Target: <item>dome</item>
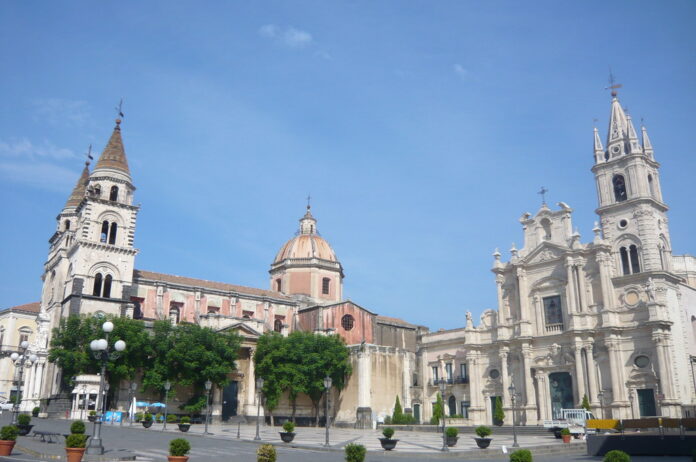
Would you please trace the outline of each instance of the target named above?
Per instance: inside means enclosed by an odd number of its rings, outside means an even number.
[[[336,263],[338,263],[335,253],[327,241],[317,234],[316,225],[316,219],[312,216],[309,205],[306,213],[300,220],[300,227],[299,234],[285,243],[275,257],[273,264],[276,264],[288,259],[310,259],[314,258]]]

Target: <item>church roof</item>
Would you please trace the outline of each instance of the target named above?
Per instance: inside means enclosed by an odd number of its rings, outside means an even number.
[[[66,203],[64,208],[72,207],[76,207],[81,201],[84,196],[88,181],[89,177],[89,171],[88,164],[85,164],[83,171]]]
[[[138,279],[164,282],[186,286],[189,286],[193,288],[198,287],[223,291],[230,291],[244,294],[260,296],[265,296],[277,299],[291,301],[291,298],[273,291],[243,286],[186,277],[135,269],[134,272],[134,282],[137,282]]]
[[[418,326],[398,318],[390,317],[386,316],[378,315],[376,319],[377,322],[400,325],[408,327],[412,327],[414,328]]]
[[[108,169],[120,171],[130,176],[130,173],[122,139],[120,127],[121,120],[117,118],[115,128],[104,150],[96,163],[94,170],[97,171],[101,169]]]
[[[8,308],[2,311],[10,311],[14,312],[17,311],[33,313],[40,313],[40,306],[41,306],[40,302],[33,302]]]

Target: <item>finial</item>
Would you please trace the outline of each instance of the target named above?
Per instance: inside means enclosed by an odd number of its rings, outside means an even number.
[[[501,254],[498,248],[495,248],[494,253],[491,255],[494,256],[495,260],[499,260],[501,256]]]
[[[311,195],[308,194],[307,199],[307,207],[306,207],[308,211],[311,209]]]
[[[607,89],[611,89],[611,95],[614,99],[617,95],[616,89],[617,91],[617,89],[622,87],[622,84],[617,84],[616,85],[614,76],[610,66],[609,71],[609,86],[605,87],[605,91]]]
[[[125,117],[123,112],[122,111],[123,98],[121,98],[119,104],[115,109],[117,112],[117,116],[118,116],[115,121],[116,123],[116,128],[119,129],[123,118]]]
[[[91,143],[88,148],[87,159],[85,162],[85,166],[88,167],[93,159],[93,157],[91,153],[92,147]]]
[[[546,206],[546,203],[545,196],[548,191],[543,185],[538,193],[539,194],[542,196],[542,206]]]

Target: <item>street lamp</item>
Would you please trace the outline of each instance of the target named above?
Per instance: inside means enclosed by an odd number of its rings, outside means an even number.
[[[88,404],[89,399],[86,396],[87,390],[87,386],[83,383],[81,390],[82,392],[81,397],[82,395],[81,405],[80,420],[84,420],[84,415],[85,409]]]
[[[443,378],[439,382],[439,386],[441,393],[441,398],[442,406],[441,410],[442,416],[441,415],[442,421],[442,434],[443,444],[441,450],[443,452],[448,452],[449,450],[447,444],[446,438],[445,423],[445,409],[444,398],[446,387],[446,382]]]
[[[17,393],[13,407],[12,414],[12,425],[17,425],[17,418],[19,413],[19,409],[22,397],[22,390],[23,374],[25,365],[29,366],[37,361],[38,357],[34,354],[27,356],[26,351],[29,346],[29,342],[25,340],[20,343],[19,348],[20,352],[13,352],[10,357],[15,366],[15,380],[17,388]]]
[[[634,401],[635,393],[633,388],[630,388],[628,394],[631,410],[632,419],[635,419],[634,405]]]
[[[129,388],[129,426],[132,426],[134,415],[136,410],[133,402],[134,400],[135,393],[138,387],[137,381],[132,381]]]
[[[257,404],[257,409],[256,430],[256,434],[254,440],[261,440],[259,432],[260,428],[260,412],[261,398],[262,390],[264,383],[264,379],[260,377],[256,379]]]
[[[601,418],[604,419],[604,409],[603,402],[604,394],[603,390],[600,390],[597,395],[597,396],[599,400],[601,414]]]
[[[208,432],[208,428],[210,413],[210,391],[212,387],[212,383],[210,380],[206,380],[205,384],[206,394],[206,410],[205,427],[204,434],[209,434]]]
[[[519,446],[517,439],[516,427],[515,414],[515,407],[516,397],[515,392],[516,392],[514,384],[512,382],[508,389],[510,394],[512,407],[512,419],[513,435],[514,441],[512,447],[518,448]]]
[[[330,447],[329,438],[330,417],[329,416],[329,395],[330,389],[332,385],[332,378],[328,375],[324,378],[323,382],[325,390],[325,401],[326,405],[325,416],[325,442],[324,447]]]
[[[171,387],[171,382],[167,380],[164,384],[165,394],[165,405],[164,422],[162,431],[166,430],[167,419],[168,413],[168,394]]]
[[[104,390],[108,390],[108,385],[105,381],[106,367],[109,360],[114,360],[121,356],[126,347],[126,343],[122,340],[118,340],[114,343],[113,347],[115,351],[110,351],[108,342],[109,334],[113,331],[114,325],[111,321],[107,321],[102,324],[102,330],[105,334],[105,338],[90,341],[90,347],[94,357],[101,361],[101,369],[99,389],[98,394],[99,398],[103,400],[97,408],[98,413],[94,422],[94,427],[93,434],[86,449],[86,454],[96,454],[100,455],[104,453],[101,436],[102,413],[104,408],[105,396],[103,396]]]

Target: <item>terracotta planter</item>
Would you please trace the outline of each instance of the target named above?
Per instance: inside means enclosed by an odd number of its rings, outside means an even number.
[[[168,462],[187,462],[189,458],[188,456],[167,456],[168,458]]]
[[[67,462],[81,462],[86,449],[87,448],[66,448],[66,450]]]
[[[389,451],[395,448],[399,440],[397,439],[385,438],[379,438],[379,440],[382,446],[385,450]]]
[[[280,436],[282,441],[286,443],[292,442],[295,436],[295,433],[293,432],[279,432]]]
[[[482,449],[488,448],[492,440],[492,438],[474,438],[479,448]]]
[[[570,434],[567,435],[561,435],[564,444],[565,443],[570,443],[572,434],[571,436]]]
[[[11,455],[14,446],[16,442],[13,440],[0,440],[0,456],[7,456]]]

